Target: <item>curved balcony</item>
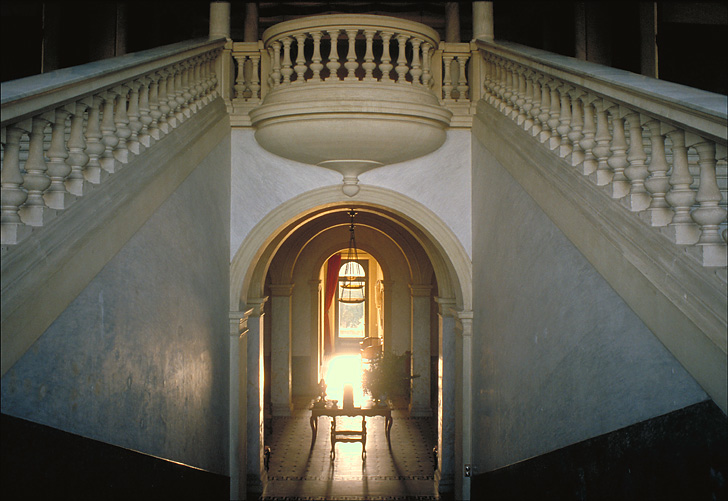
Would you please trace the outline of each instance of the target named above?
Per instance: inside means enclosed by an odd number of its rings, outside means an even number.
[[[358,175],[371,168],[413,159],[433,152],[443,144],[452,113],[441,105],[434,87],[435,78],[433,58],[440,41],[437,33],[427,26],[402,19],[369,15],[327,15],[287,21],[268,29],[263,35],[263,47],[270,59],[269,67],[260,71],[269,89],[261,105],[250,112],[251,123],[256,130],[255,136],[260,145],[269,151],[285,158],[335,169],[344,175],[344,192],[352,197],[357,191]]]

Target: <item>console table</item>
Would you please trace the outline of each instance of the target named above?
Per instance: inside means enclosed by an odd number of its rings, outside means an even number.
[[[385,435],[389,445],[391,446],[390,437],[390,433],[393,422],[391,408],[387,405],[367,407],[349,407],[341,408],[328,404],[324,406],[312,406],[311,411],[310,424],[312,431],[312,437],[311,448],[313,448],[317,436],[318,424],[318,418],[322,416],[327,416],[332,418],[331,429],[331,453],[332,460],[335,456],[335,444],[338,442],[362,442],[362,457],[366,457],[366,439],[367,435],[366,420],[367,417],[382,416],[385,418]],[[345,430],[337,429],[336,422],[336,418],[341,416],[356,417],[362,417],[362,430]]]

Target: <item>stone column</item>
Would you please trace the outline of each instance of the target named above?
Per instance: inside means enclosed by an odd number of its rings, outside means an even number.
[[[456,313],[455,332],[455,354],[456,378],[455,413],[456,417],[455,426],[455,462],[454,467],[455,495],[456,499],[470,499],[471,476],[466,476],[466,471],[472,476],[472,335],[473,311],[460,311]]]
[[[410,285],[411,293],[411,367],[412,375],[419,376],[412,380],[412,390],[410,404],[410,417],[427,417],[432,415],[430,404],[430,297],[432,286],[426,283],[425,285]]]
[[[217,38],[221,37],[230,38],[230,2],[226,1],[214,1],[210,3],[210,15],[209,34],[210,38]]]
[[[658,78],[658,59],[657,36],[657,2],[639,2],[640,32],[640,44],[641,48],[640,69],[641,74],[649,77]]]
[[[257,3],[253,1],[249,1],[245,3],[245,16],[244,23],[243,42],[258,42],[258,28],[259,20]]]
[[[474,0],[472,9],[473,15],[473,39],[485,39],[490,41],[494,40],[493,2],[475,1]]]
[[[438,388],[438,403],[437,416],[438,438],[438,466],[435,476],[438,486],[438,491],[443,494],[454,492],[455,440],[455,424],[458,417],[455,411],[456,358],[455,353],[455,318],[452,310],[455,304],[453,299],[445,298],[437,298],[438,305],[439,333]]]
[[[247,378],[245,377],[247,361],[247,322],[252,310],[245,311],[232,311],[229,315],[230,326],[229,361],[230,365],[229,388],[229,445],[230,499],[237,500],[246,498],[246,459],[247,442],[246,438],[247,422]]]
[[[446,11],[445,42],[460,42],[459,2],[446,2],[445,6]]]
[[[270,285],[271,298],[271,416],[290,416],[292,411],[291,360],[292,297],[293,284]]]
[[[248,299],[247,307],[251,308],[248,321],[247,346],[247,451],[247,491],[256,494],[262,493],[263,482],[265,473],[263,458],[264,436],[264,320],[263,308],[268,297]]]

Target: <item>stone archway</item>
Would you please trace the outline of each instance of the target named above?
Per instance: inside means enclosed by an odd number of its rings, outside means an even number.
[[[439,287],[439,316],[440,362],[438,410],[438,442],[439,446],[438,479],[442,491],[456,489],[459,498],[470,488],[454,473],[462,470],[462,465],[470,462],[470,361],[469,357],[472,277],[470,258],[451,230],[439,218],[423,205],[399,193],[382,188],[364,185],[354,199],[343,199],[339,186],[326,187],[308,192],[283,203],[261,220],[248,234],[232,260],[230,288],[231,319],[240,318],[249,328],[242,338],[239,328],[231,330],[231,423],[247,421],[237,436],[231,436],[231,451],[239,450],[237,478],[240,485],[246,482],[254,488],[266,474],[263,468],[263,441],[261,384],[263,319],[262,305],[267,299],[264,295],[265,277],[274,256],[298,227],[327,213],[354,206],[377,212],[422,247],[432,265]],[[456,413],[446,412],[454,407]]]

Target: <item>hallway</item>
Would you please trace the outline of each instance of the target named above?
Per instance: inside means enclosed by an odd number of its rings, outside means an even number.
[[[267,501],[280,500],[322,500],[335,499],[358,500],[402,500],[406,499],[439,500],[434,486],[433,453],[436,437],[434,418],[408,418],[405,409],[393,411],[394,422],[391,433],[391,451],[387,444],[383,429],[384,417],[367,418],[368,437],[366,462],[361,460],[361,444],[337,444],[335,460],[330,461],[330,418],[320,417],[318,436],[314,448],[310,448],[311,432],[309,421],[308,400],[298,400],[292,417],[273,417],[271,428],[266,430],[266,442],[271,448],[268,481],[262,499]],[[353,428],[361,425],[358,418],[339,418],[338,424]]]

